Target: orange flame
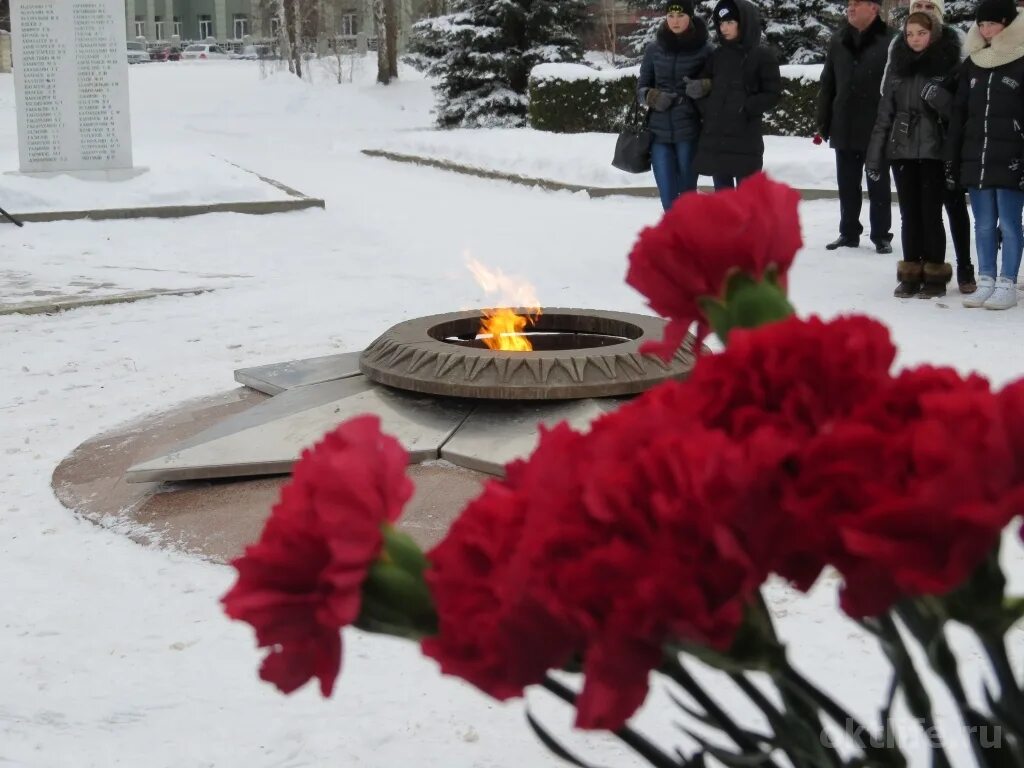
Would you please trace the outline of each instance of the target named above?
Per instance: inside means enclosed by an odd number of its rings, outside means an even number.
[[[467,265],[477,281],[487,294],[498,294],[498,302],[506,305],[481,311],[481,324],[477,336],[489,349],[504,351],[531,351],[533,347],[528,336],[523,332],[528,323],[533,324],[541,314],[541,308],[532,285],[522,279],[506,276],[499,270],[490,270],[471,257],[467,256]],[[526,311],[519,315],[512,307]]]

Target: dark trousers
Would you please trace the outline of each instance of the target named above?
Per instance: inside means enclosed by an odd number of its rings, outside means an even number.
[[[864,175],[865,153],[860,151],[835,149],[837,178],[841,212],[840,225],[840,236],[856,239],[864,232],[860,220],[862,204],[862,179]],[[881,169],[881,177],[878,182],[867,179],[867,186],[869,201],[870,237],[873,242],[888,242],[892,240],[891,227],[891,190],[889,169],[887,165]]]
[[[726,189],[735,189],[747,176],[738,176],[738,177],[723,175],[713,175],[712,178],[713,184],[715,191],[718,191]]]
[[[897,160],[892,164],[898,195],[902,226],[901,230],[903,257],[905,261],[940,264],[945,262],[946,237],[942,219],[942,213],[945,190],[943,165],[941,160]]]
[[[953,190],[946,190],[944,194],[944,205],[949,223],[949,229],[958,267],[965,268],[972,266],[970,249],[971,233],[971,225],[968,210],[966,191],[961,186]]]

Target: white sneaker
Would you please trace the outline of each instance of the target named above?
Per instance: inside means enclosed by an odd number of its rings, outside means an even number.
[[[977,308],[982,307],[993,292],[995,287],[995,279],[989,276],[979,275],[977,279],[977,288],[975,292],[964,297],[962,301],[962,306],[970,308]]]
[[[984,301],[983,305],[986,309],[997,310],[1009,309],[1017,304],[1017,293],[1015,281],[1004,277],[1000,277],[995,282],[995,287],[988,299]]]

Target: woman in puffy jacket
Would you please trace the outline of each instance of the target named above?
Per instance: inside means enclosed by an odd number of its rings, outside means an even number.
[[[953,270],[945,260],[946,239],[942,216],[945,187],[943,142],[950,117],[961,47],[958,35],[929,14],[918,12],[910,15],[892,49],[876,120],[866,155],[867,173],[873,178],[882,173],[887,161],[891,165],[896,183],[902,222],[902,258],[897,267],[898,284],[894,292],[897,297],[921,296],[928,298],[944,295]]]
[[[710,57],[700,79],[688,83],[687,92],[692,96],[707,96],[699,103],[702,115],[701,135],[695,164],[698,173],[712,177],[716,190],[735,187],[740,180],[761,170],[763,165],[762,115],[777,104],[781,94],[781,79],[778,61],[771,49],[763,43],[761,19],[757,7],[748,0],[719,0],[714,9],[712,22],[717,33],[719,45]]]
[[[701,72],[711,51],[706,24],[694,15],[694,0],[672,0],[666,4],[666,19],[659,27],[654,41],[645,49],[638,79],[638,100],[651,109],[648,127],[654,135],[651,153],[652,167],[663,207],[666,212],[681,193],[697,189],[697,178],[694,162],[700,130],[700,117],[692,98],[686,95],[686,84]]]
[[[969,31],[965,45],[968,57],[962,68],[953,108],[948,153],[948,183],[959,182],[968,192],[975,221],[975,234],[979,271],[976,292],[963,299],[963,306],[1007,309],[1017,304],[1016,284],[1024,240],[1021,218],[1024,207],[1024,34],[1024,13],[1019,13],[1013,0],[982,0],[977,7],[976,22]],[[1002,265],[997,278],[997,251],[999,247],[997,227],[1002,239]]]

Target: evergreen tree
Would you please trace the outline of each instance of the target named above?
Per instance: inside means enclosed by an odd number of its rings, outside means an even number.
[[[581,32],[586,19],[585,0],[456,0],[452,14],[423,20],[413,27],[411,61],[439,80],[436,86],[438,124],[444,127],[474,127],[517,126],[525,124],[528,106],[527,90],[529,73],[536,63],[578,61],[582,58]]]
[[[823,63],[830,38],[839,28],[845,17],[845,5],[835,0],[757,0],[756,4],[760,12],[764,41],[775,50],[781,64],[810,64]],[[699,11],[709,23],[717,0],[704,0],[698,4]]]

